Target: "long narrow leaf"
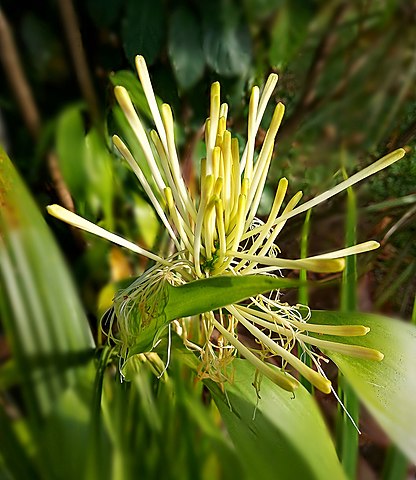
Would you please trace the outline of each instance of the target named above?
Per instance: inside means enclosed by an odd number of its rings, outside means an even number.
[[[259,399],[252,384],[254,369],[247,361],[235,359],[233,364],[234,370],[234,383],[226,386],[227,399],[217,388],[212,388],[212,393],[236,449],[246,469],[247,478],[261,478],[332,479],[336,480],[345,478],[342,468],[338,460],[333,443],[314,399],[302,386],[298,388],[295,396],[279,388],[266,378],[262,380]]]
[[[78,446],[86,442],[85,430],[88,426],[88,413],[81,418],[77,415],[82,407],[85,411],[85,401],[81,399],[84,388],[78,386],[85,373],[85,365],[91,357],[94,345],[86,317],[63,259],[46,224],[6,154],[0,150],[0,314],[12,352],[23,395],[24,406],[31,435],[36,442],[36,465],[40,470],[39,475],[43,478],[57,478],[57,472],[64,462],[68,465],[81,466],[85,452],[82,448],[72,449],[58,447],[57,439],[75,442]],[[9,457],[1,446],[6,463]],[[75,475],[75,467],[71,467],[72,474]]]
[[[358,433],[355,426],[340,405],[338,405],[337,426],[337,447],[339,455],[345,471],[350,479],[355,479],[356,475],[358,455]],[[356,256],[350,256],[346,258],[346,265],[343,274],[341,289],[341,307],[344,312],[351,312],[356,310],[357,306],[357,265]],[[359,401],[355,393],[341,372],[339,372],[338,379],[338,394],[346,409],[356,424],[358,424],[359,418]],[[356,233],[357,219],[357,205],[355,193],[351,187],[347,189],[347,206],[346,225],[345,246],[349,247],[357,243]]]

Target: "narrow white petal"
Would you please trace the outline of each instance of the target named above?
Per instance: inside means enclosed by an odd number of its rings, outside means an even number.
[[[306,202],[288,213],[276,219],[275,224],[282,222],[294,216],[304,212],[317,205],[336,195],[351,186],[387,167],[399,160],[406,154],[405,149],[400,148],[383,157],[369,166],[360,171],[341,183],[311,200]]]
[[[278,355],[291,365],[296,369],[315,386],[324,393],[330,393],[331,382],[323,377],[322,375],[308,367],[293,354],[282,347],[275,342],[249,321],[234,308],[234,306],[227,306],[226,308],[232,313],[245,328],[268,348],[272,352]]]
[[[371,348],[355,345],[351,345],[342,343],[324,340],[316,338],[306,335],[302,334],[298,334],[297,337],[304,342],[317,347],[321,349],[325,349],[329,351],[337,352],[349,356],[371,360],[379,361],[383,360],[384,356],[381,352]]]
[[[149,74],[145,60],[143,56],[137,55],[135,60],[136,64],[136,68],[150,109],[158,132],[166,153],[168,152],[167,140],[166,135],[160,113],[157,104],[156,99],[151,82]]]
[[[227,251],[225,255],[252,261],[261,264],[273,266],[279,269],[305,269],[313,272],[326,273],[333,273],[342,271],[345,266],[345,261],[342,259],[315,259],[311,258],[291,260],[287,259],[268,257],[262,257],[262,256],[246,254],[242,252],[232,251]]]
[[[118,86],[114,90],[115,96],[128,121],[136,136],[141,146],[155,181],[160,191],[163,191],[166,185],[160,173],[159,168],[154,158],[150,143],[143,126],[134,108],[127,90],[124,87]]]
[[[311,257],[308,257],[308,259],[335,259],[366,252],[379,248],[380,244],[375,241],[368,241],[363,243],[350,247],[320,255]]]
[[[259,101],[256,118],[255,127],[255,134],[256,136],[262,119],[271,96],[276,86],[278,79],[278,75],[273,73],[268,77],[266,84]],[[248,144],[247,143],[241,159],[240,172],[242,173],[244,169],[246,164],[248,148]]]
[[[239,353],[245,357],[256,369],[275,383],[287,391],[293,391],[298,387],[298,383],[294,378],[289,376],[278,370],[271,367],[254,354],[226,329],[212,315],[211,320],[213,324],[227,341],[236,348]]]
[[[104,229],[68,210],[58,205],[54,204],[54,205],[47,206],[48,213],[57,218],[71,225],[98,236],[106,239],[116,244],[126,248],[140,255],[142,255],[162,264],[169,265],[169,262],[158,256],[119,236]]]
[[[172,228],[167,219],[162,207],[160,203],[154,194],[143,173],[131,153],[127,147],[118,136],[114,135],[112,139],[114,144],[120,153],[124,158],[127,162],[137,177],[148,196],[160,219],[167,229],[168,232],[174,242],[177,249],[181,250],[180,246],[176,238],[176,236]]]

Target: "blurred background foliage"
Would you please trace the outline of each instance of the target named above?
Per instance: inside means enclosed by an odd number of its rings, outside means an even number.
[[[47,204],[59,203],[149,249],[162,249],[168,241],[142,191],[111,145],[111,135],[116,133],[126,140],[140,165],[144,166],[141,150],[113,97],[114,85],[126,86],[142,119],[151,122],[148,108],[134,69],[134,55],[141,54],[146,58],[159,99],[172,105],[183,170],[191,185],[198,176],[199,161],[203,154],[203,123],[208,113],[209,85],[219,79],[224,98],[230,105],[230,127],[237,136],[245,137],[250,86],[263,84],[270,71],[280,74],[274,101],[283,101],[286,111],[260,212],[268,212],[279,177],[287,176],[292,194],[302,188],[307,199],[341,180],[343,167],[350,175],[384,154],[403,145],[408,151],[406,158],[357,188],[358,242],[370,237],[381,241],[383,247],[360,262],[359,309],[381,311],[410,319],[414,301],[416,262],[416,187],[415,139],[416,135],[416,88],[415,3],[404,0],[367,1],[273,0],[220,0],[204,1],[134,0],[47,0],[40,2],[3,2],[0,12],[0,48],[3,70],[0,79],[0,138],[43,213]],[[188,456],[202,456],[208,476],[190,471],[180,478],[212,478],[208,472],[236,472],[240,467],[231,448],[200,413],[200,391],[177,391],[173,404],[164,399],[173,395],[170,384],[153,381],[145,370],[129,387],[129,399],[124,389],[115,389],[106,408],[120,412],[105,419],[111,435],[102,441],[115,443],[120,456],[118,478],[131,478],[121,469],[144,469],[150,478],[157,478],[160,462],[177,462],[180,467],[199,464]],[[64,252],[96,338],[101,341],[97,325],[114,292],[113,282],[141,273],[147,263],[105,242],[82,234],[47,218]],[[309,250],[311,255],[344,245],[345,195],[314,211],[310,221]],[[287,256],[297,257],[300,249],[301,220],[290,223],[280,246]],[[310,305],[316,308],[339,308],[338,284],[312,293]],[[167,450],[156,449],[146,459],[124,458],[123,442],[154,442]],[[381,467],[373,455],[387,446],[371,437],[362,449],[364,468],[380,473]],[[129,431],[132,419],[146,412],[148,416],[137,431]],[[178,434],[177,415],[196,426]],[[186,436],[183,453],[172,449],[177,435]],[[8,362],[10,349],[2,335],[1,357]],[[220,455],[227,455],[226,470],[219,468]],[[181,375],[181,369],[172,365],[172,376]],[[123,409],[126,403],[135,403],[138,409]],[[162,433],[161,425],[171,425],[172,431]],[[153,407],[139,409],[140,401]],[[164,391],[153,399],[155,389]],[[209,412],[215,425],[216,412]]]

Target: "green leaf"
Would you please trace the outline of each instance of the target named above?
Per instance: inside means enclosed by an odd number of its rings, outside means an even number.
[[[380,362],[365,360],[346,356],[328,351],[325,352],[338,366],[361,400],[390,437],[399,446],[412,462],[416,462],[416,410],[413,405],[416,394],[416,328],[412,325],[396,320],[377,315],[361,313],[349,313],[314,311],[310,322],[321,324],[358,324],[370,327],[371,331],[364,337],[346,337],[341,339],[328,336],[331,340],[351,344],[361,345],[379,350],[384,354],[384,359]]]
[[[252,296],[279,288],[287,288],[299,285],[299,281],[260,275],[250,276],[221,276],[198,280],[179,286],[175,287],[166,282],[158,298],[148,298],[146,304],[142,301],[132,309],[129,309],[130,321],[132,316],[137,315],[134,322],[138,327],[137,344],[128,350],[130,355],[148,351],[152,348],[154,341],[171,321],[180,318],[195,315],[220,308],[246,299]],[[121,291],[115,301],[116,314],[120,315],[119,310],[119,304],[125,299],[125,292]]]
[[[241,20],[241,11],[237,6],[230,2],[222,2],[219,0],[205,3],[203,13],[203,48],[207,64],[217,73],[224,76],[246,76],[251,63],[251,38],[247,25]]]
[[[0,423],[1,427],[0,432],[0,478],[11,479],[31,479],[36,480],[40,477],[32,461],[29,457],[28,452],[24,449],[20,440],[13,426],[13,422],[8,418],[3,409],[3,406],[0,406]],[[6,465],[9,472],[13,474],[13,475],[2,477],[1,473],[2,459]]]
[[[113,225],[113,214],[112,210],[114,193],[114,183],[112,166],[113,164],[113,159],[104,142],[104,138],[98,133],[96,129],[91,129],[85,137],[85,162],[88,178],[88,184],[87,195],[88,203],[92,211],[96,214],[101,208],[104,213],[104,227],[112,231]]]
[[[320,412],[312,396],[301,385],[296,391],[295,396],[279,388],[266,378],[262,379],[259,399],[252,384],[255,371],[247,360],[235,359],[232,366],[234,370],[234,381],[232,385],[226,385],[226,398],[216,385],[208,383],[225,425],[246,470],[247,478],[278,478],[337,479],[345,478],[332,441]]]
[[[111,26],[118,17],[124,2],[124,0],[87,0],[86,4],[89,12],[92,19],[97,25],[107,27]]]
[[[85,180],[86,173],[85,168],[85,142],[84,144],[85,130],[82,115],[83,105],[73,105],[62,112],[58,119],[56,134],[56,146],[60,168],[66,183],[72,195],[80,201],[84,200],[86,187]]]
[[[178,7],[171,16],[168,43],[168,52],[175,76],[179,84],[183,89],[187,89],[193,86],[203,75],[205,62],[204,61],[201,36],[200,23],[191,10],[185,7]]]
[[[86,453],[86,445],[90,454],[90,446],[88,442],[90,433],[90,413],[89,406],[74,389],[68,389],[60,397],[44,426],[41,437],[38,440],[42,448],[48,452],[48,472],[52,475],[48,478],[79,478],[84,472],[88,456]]]
[[[294,56],[302,45],[306,38],[310,21],[314,13],[313,4],[311,1],[297,0],[286,1],[279,11],[274,25],[271,32],[271,43],[269,53],[270,64],[274,67],[280,69],[285,67]]]
[[[337,439],[337,447],[338,453],[345,471],[349,478],[354,479],[356,478],[359,442],[358,433],[354,425],[342,407],[338,405],[337,419],[336,423]],[[346,264],[342,279],[341,292],[341,309],[345,312],[351,312],[356,310],[357,304],[357,259],[355,254],[346,258]],[[360,407],[359,400],[355,393],[341,372],[339,372],[338,379],[338,394],[343,404],[351,417],[358,426],[359,418]],[[349,247],[357,243],[356,233],[357,227],[357,206],[356,195],[351,187],[347,189],[347,212],[345,226],[346,230],[345,241],[345,246]],[[347,175],[344,169],[344,179],[347,179]]]
[[[148,65],[153,64],[162,47],[165,34],[165,26],[164,9],[162,0],[128,0],[124,24],[122,30],[123,44],[126,56],[133,64],[135,56],[139,54],[144,56]]]
[[[277,278],[261,275],[252,275],[248,276],[221,276],[198,280],[176,287],[168,286],[168,301],[164,311],[168,321],[183,317],[195,315],[229,305],[246,299],[250,297],[276,289],[293,287],[299,285],[298,281],[282,278]]]
[[[45,417],[51,410],[63,391],[75,383],[78,378],[79,369],[70,367],[72,357],[92,350],[94,346],[87,320],[62,257],[45,222],[5,153],[0,150],[0,284],[0,313],[22,381],[22,387],[27,410],[34,426],[39,426]],[[57,357],[70,359],[65,364],[47,359]],[[43,358],[47,361],[37,362],[33,358]]]
[[[136,194],[133,194],[134,204],[134,217],[139,229],[140,239],[146,249],[151,249],[155,243],[160,229],[160,223],[152,206],[140,196]]]

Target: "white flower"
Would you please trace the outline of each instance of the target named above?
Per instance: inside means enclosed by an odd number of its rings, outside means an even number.
[[[149,295],[150,284],[155,286],[160,276],[175,284],[216,275],[242,275],[265,274],[287,269],[304,269],[315,272],[338,272],[344,269],[344,257],[378,248],[378,242],[371,241],[337,251],[303,259],[285,259],[276,254],[276,239],[289,219],[308,210],[398,160],[406,153],[403,149],[396,150],[324,193],[300,205],[302,192],[296,193],[282,209],[289,183],[284,177],[279,182],[269,216],[263,224],[256,216],[275,146],[275,139],[284,114],[284,104],[277,103],[261,149],[255,156],[255,140],[264,113],[277,82],[277,74],[270,75],[261,94],[258,87],[253,87],[250,99],[246,143],[241,159],[238,141],[227,129],[228,104],[220,104],[220,86],[218,82],[212,84],[210,114],[205,125],[206,158],[202,159],[199,192],[195,195],[189,191],[182,176],[175,142],[173,116],[169,105],[163,104],[159,110],[144,58],[137,55],[136,66],[156,127],[148,136],[125,88],[116,86],[115,96],[142,148],[152,176],[147,179],[128,148],[118,136],[113,137],[113,143],[135,173],[171,238],[176,250],[176,257],[163,258],[95,225],[57,205],[48,206],[49,213],[70,224],[100,236],[155,261],[157,265],[145,274],[135,292],[118,311],[119,332],[125,349],[134,344],[137,328],[129,318],[128,303],[140,301],[140,295]],[[319,365],[320,357],[311,347],[317,347],[352,355],[380,360],[384,357],[376,350],[330,342],[310,336],[309,332],[345,336],[366,335],[368,328],[361,326],[326,326],[308,324],[309,312],[303,317],[299,306],[290,306],[280,301],[278,292],[272,292],[267,296],[261,295],[251,299],[249,304],[233,304],[214,312],[201,314],[202,343],[191,342],[187,334],[187,322],[180,318],[176,324],[187,345],[199,351],[201,361],[201,373],[221,382],[227,379],[227,366],[238,351],[256,366],[259,371],[287,390],[296,388],[297,382],[283,372],[269,366],[264,360],[273,354],[281,357],[283,370],[288,363],[318,388],[329,394],[332,385],[324,376]],[[255,337],[258,347],[253,349],[241,343],[237,335],[238,322]],[[300,344],[316,365],[318,371],[309,368],[291,352],[296,343]],[[220,337],[213,341],[215,329]]]

